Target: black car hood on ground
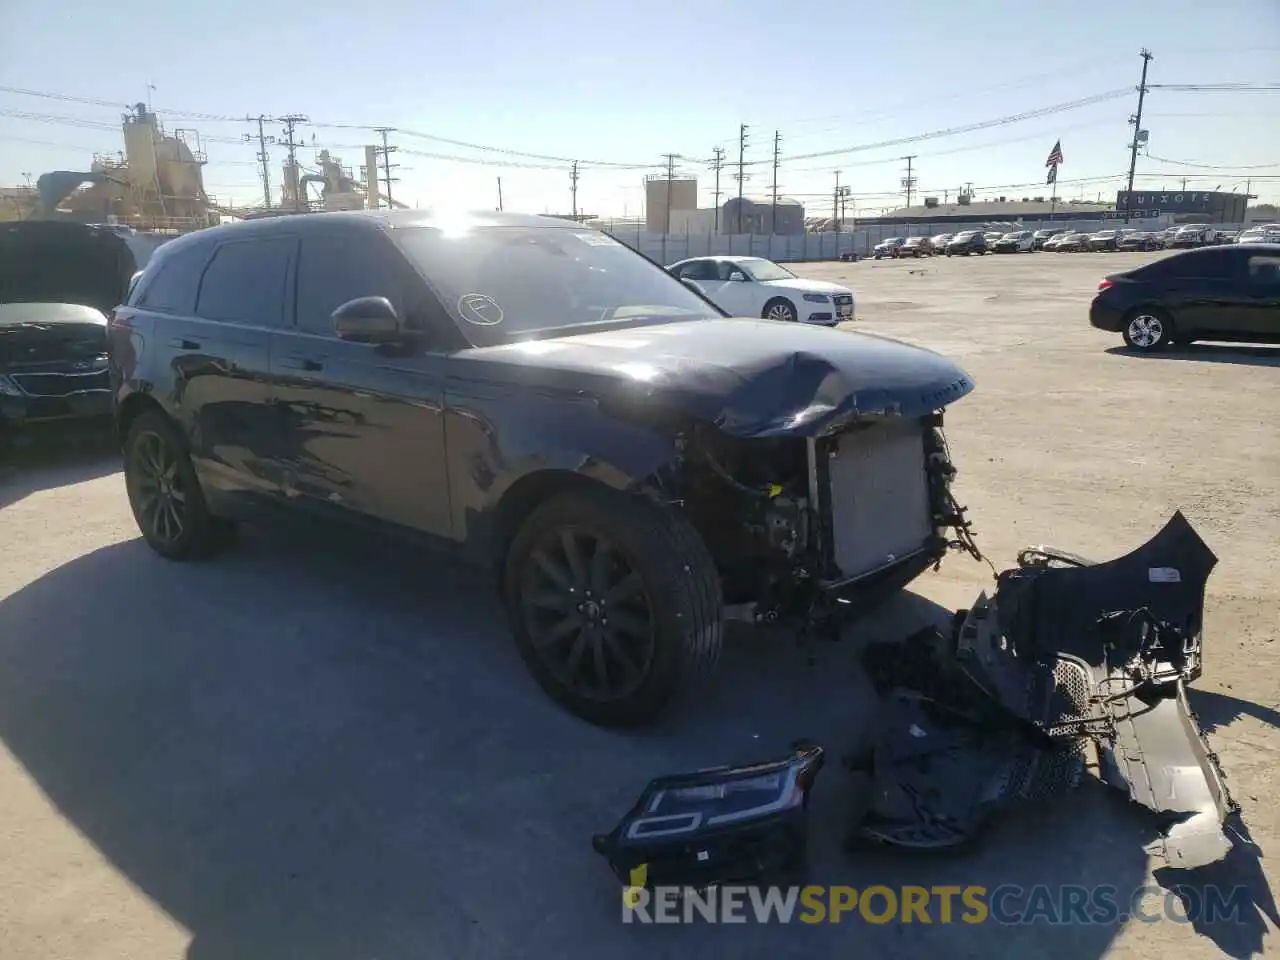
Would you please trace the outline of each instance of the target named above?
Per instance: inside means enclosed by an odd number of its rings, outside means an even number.
[[[125,299],[131,278],[136,269],[136,261],[127,243],[112,231],[74,223],[55,221],[23,221],[0,225],[0,303],[45,302],[64,304],[83,304],[107,313]]]
[[[762,320],[718,319],[657,324],[469,350],[457,358],[489,364],[512,365],[519,372],[492,373],[493,377],[555,388],[589,388],[612,401],[630,401],[644,410],[668,410],[714,424],[728,434],[741,437],[784,435],[818,436],[860,417],[891,415],[922,417],[971,393],[974,384],[961,368],[937,353],[879,336]]]

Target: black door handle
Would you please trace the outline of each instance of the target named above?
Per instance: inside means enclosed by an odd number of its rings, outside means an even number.
[[[175,338],[168,343],[170,347],[183,350],[197,350],[201,348],[201,344],[197,341],[179,338]]]
[[[300,370],[308,372],[315,372],[323,370],[323,360],[295,355],[282,357],[278,362],[281,367]]]

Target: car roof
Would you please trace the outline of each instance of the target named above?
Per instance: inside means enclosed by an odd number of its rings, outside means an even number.
[[[373,231],[451,225],[461,220],[480,227],[531,227],[596,232],[593,228],[575,221],[554,217],[489,211],[467,212],[446,212],[411,210],[358,210],[310,213],[283,213],[279,215],[248,218],[237,222],[196,231],[176,238],[164,244],[157,252],[169,253],[187,246],[286,233],[294,236],[325,232],[338,225]]]

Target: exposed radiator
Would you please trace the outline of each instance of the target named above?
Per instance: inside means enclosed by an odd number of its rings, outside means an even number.
[[[830,500],[832,516],[833,559],[846,579],[866,575],[921,549],[934,534],[924,447],[925,428],[920,421],[907,419],[887,422],[840,436],[829,462]]]

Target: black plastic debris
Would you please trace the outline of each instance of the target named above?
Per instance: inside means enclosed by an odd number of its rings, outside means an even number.
[[[1222,823],[1235,810],[1217,762],[1190,710],[1185,686],[1200,675],[1204,590],[1217,559],[1179,512],[1149,542],[1124,557],[1098,564],[1050,547],[1028,548],[1019,555],[1020,566],[998,575],[995,596],[980,595],[970,610],[957,613],[950,635],[925,630],[902,644],[872,644],[863,661],[884,702],[869,762],[873,780],[871,804],[859,811],[855,837],[912,849],[949,847],[972,840],[995,813],[1020,801],[1052,798],[1080,781],[1089,742],[1096,747],[1103,779],[1162,816],[1166,832],[1150,849],[1173,866],[1191,868],[1220,860],[1232,848]]]
[[[807,811],[810,789],[824,761],[824,750],[816,744],[797,742],[791,755],[780,760],[721,767],[651,780],[629,812],[610,833],[593,836],[593,848],[605,857],[618,880],[630,886],[642,867],[645,887],[667,886],[699,890],[720,884],[754,883],[792,876],[804,870],[807,857]]]

